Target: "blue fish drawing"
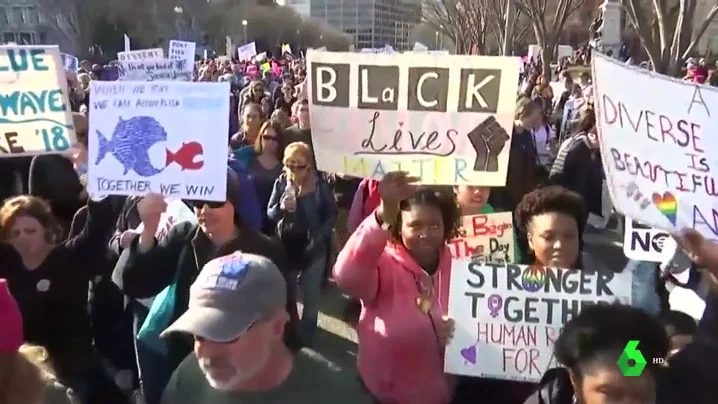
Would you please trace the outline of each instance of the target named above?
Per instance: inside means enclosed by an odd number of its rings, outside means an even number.
[[[108,153],[114,156],[124,167],[123,175],[132,170],[142,177],[153,176],[161,172],[164,168],[158,169],[153,166],[148,155],[148,150],[157,143],[167,141],[167,133],[161,124],[151,116],[138,116],[125,120],[120,118],[113,132],[111,141],[100,132],[96,130],[98,138],[98,152],[95,165],[99,164]]]

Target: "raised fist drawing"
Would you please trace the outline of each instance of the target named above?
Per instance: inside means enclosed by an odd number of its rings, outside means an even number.
[[[490,116],[470,132],[467,135],[477,155],[474,167],[474,171],[497,172],[499,168],[498,157],[510,137],[506,130],[497,121],[494,116]]]

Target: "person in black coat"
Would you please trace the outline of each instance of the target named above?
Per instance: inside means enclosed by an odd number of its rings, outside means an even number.
[[[187,201],[194,208],[199,224],[186,222],[175,225],[160,242],[155,239],[159,218],[166,206],[162,195],[148,194],[139,202],[137,209],[144,226],[142,232],[122,253],[113,273],[113,280],[128,297],[135,299],[143,299],[155,296],[173,283],[175,292],[171,298],[174,309],[169,322],[176,320],[187,308],[189,297],[189,288],[202,267],[211,259],[239,251],[260,255],[271,259],[286,276],[290,275],[287,259],[277,241],[243,225],[238,209],[239,181],[235,172],[228,169],[227,198],[226,202],[212,202],[199,200]],[[151,391],[150,395],[145,397],[148,403],[158,403],[163,390],[173,371],[192,350],[191,341],[178,337],[170,337],[166,342],[166,349],[156,349],[156,361],[162,364],[152,375],[156,387],[142,385],[145,392]],[[287,308],[292,319],[287,327],[286,340],[289,347],[293,349],[299,348],[295,330],[298,319],[296,301],[296,280],[287,277],[288,297]]]

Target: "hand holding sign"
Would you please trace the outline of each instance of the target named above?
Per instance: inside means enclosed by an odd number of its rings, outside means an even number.
[[[444,345],[448,345],[452,339],[455,331],[455,323],[454,319],[448,316],[443,316],[441,326],[439,330],[437,330],[439,335],[440,342]]]
[[[491,116],[467,134],[477,155],[473,170],[478,171],[495,172],[499,170],[498,157],[510,137],[507,132],[498,122],[493,115]]]
[[[379,183],[378,187],[381,199],[381,204],[378,210],[378,214],[385,223],[394,223],[399,213],[399,205],[402,200],[407,199],[412,196],[415,191],[415,186],[412,184],[419,181],[420,177],[410,177],[407,172],[399,171],[387,173]]]
[[[146,235],[148,239],[153,240],[159,224],[160,218],[167,208],[167,204],[164,199],[164,195],[153,193],[149,193],[138,203],[137,207],[140,218],[144,226],[142,233],[142,240],[144,240]]]

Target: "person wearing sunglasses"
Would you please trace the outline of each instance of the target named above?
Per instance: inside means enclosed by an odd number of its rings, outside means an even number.
[[[162,194],[148,194],[136,206],[144,227],[142,231],[122,253],[113,271],[113,280],[124,294],[133,299],[142,299],[156,296],[169,287],[173,287],[155,299],[145,323],[155,325],[152,335],[140,333],[142,342],[155,342],[156,366],[153,376],[157,386],[152,389],[154,397],[146,397],[148,402],[159,403],[159,396],[175,368],[191,351],[191,342],[181,338],[171,337],[165,340],[159,340],[159,331],[187,310],[190,286],[203,266],[212,259],[238,251],[263,256],[271,260],[285,275],[289,273],[287,258],[282,248],[273,240],[245,224],[245,216],[240,213],[240,194],[255,194],[242,189],[244,184],[240,184],[240,175],[231,169],[227,170],[227,197],[225,201],[189,200],[185,202],[193,208],[198,224],[187,222],[175,225],[160,242],[155,238],[161,214],[165,211],[167,205]],[[287,307],[291,320],[286,330],[285,341],[290,349],[295,349],[299,346],[293,333],[297,322],[296,289],[296,279],[287,278]],[[169,311],[167,315],[160,314],[160,308]]]
[[[299,336],[304,344],[311,346],[316,333],[319,307],[321,296],[321,288],[328,259],[328,255],[331,251],[332,233],[337,213],[336,203],[331,188],[316,172],[312,164],[313,154],[309,146],[302,142],[288,144],[284,152],[284,171],[275,182],[267,209],[268,218],[278,223],[277,232],[295,271],[302,274],[302,282],[304,301],[303,313],[299,328]]]
[[[266,210],[273,188],[274,183],[281,173],[283,168],[282,162],[283,148],[282,140],[283,129],[281,124],[277,121],[271,120],[263,123],[258,131],[259,135],[252,146],[246,146],[234,153],[229,163],[231,168],[238,172],[249,176],[253,182],[259,204],[262,208],[262,233],[269,235],[274,235],[276,224],[267,217]]]

